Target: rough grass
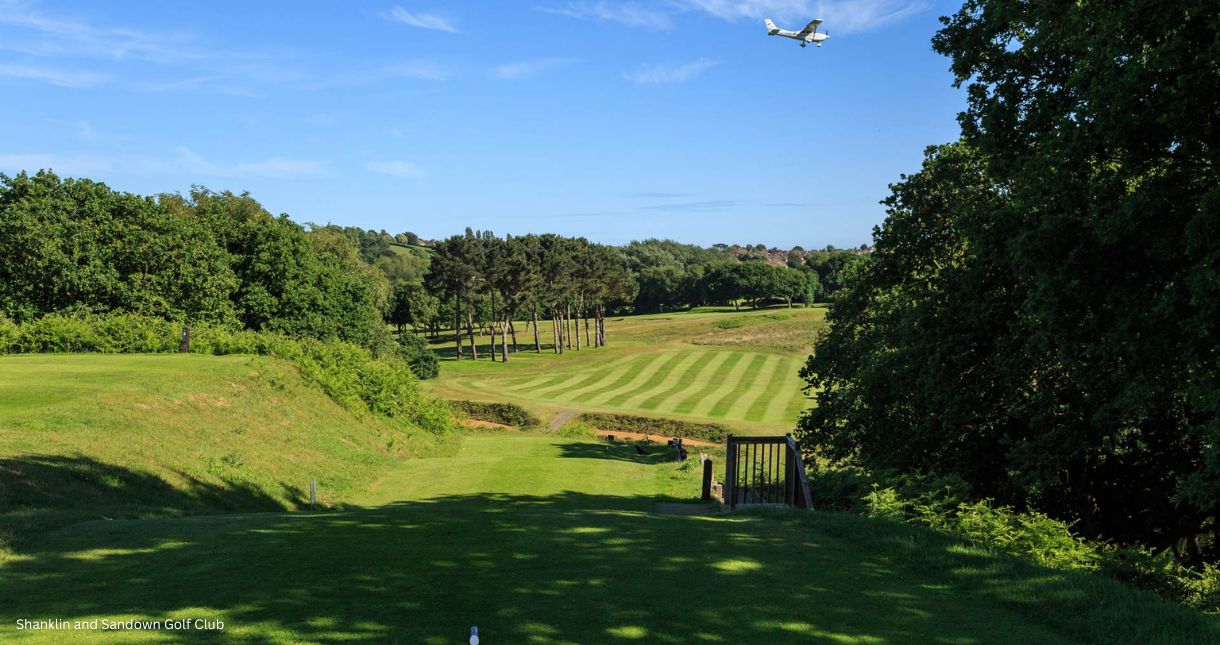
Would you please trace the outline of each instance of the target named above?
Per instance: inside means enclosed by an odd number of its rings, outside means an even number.
[[[182,513],[290,509],[308,505],[308,481],[316,479],[321,503],[344,504],[379,472],[404,458],[438,450],[437,439],[368,417],[358,419],[313,385],[305,382],[293,365],[270,357],[181,355],[0,355],[0,529],[15,545],[51,528],[94,517],[144,517]]]
[[[447,643],[464,641],[473,623],[485,642],[583,643],[602,642],[809,643],[1203,643],[1220,638],[1214,619],[1096,576],[1059,573],[981,551],[915,527],[833,513],[670,515],[653,512],[656,500],[680,501],[697,491],[697,468],[664,461],[665,451],[639,456],[631,445],[515,434],[469,436],[455,457],[401,461],[362,496],[367,508],[325,513],[273,513],[174,519],[93,522],[59,532],[0,566],[0,638],[14,635],[17,618],[209,618],[225,622],[224,632],[132,632],[109,635],[120,643],[179,639],[274,643],[336,641]],[[85,631],[21,633],[30,642],[94,642],[100,634]]]
[[[610,346],[556,356],[548,350],[538,356],[525,348],[506,365],[486,360],[445,361],[440,379],[429,386],[442,396],[495,400],[603,412],[617,412],[725,423],[738,432],[787,432],[807,404],[798,374],[818,329],[825,323],[823,308],[749,311],[711,310],[609,319],[607,323]],[[452,347],[443,339],[433,344],[439,351],[452,353]],[[542,322],[542,338],[550,339],[550,323]],[[522,329],[518,339],[533,338]]]

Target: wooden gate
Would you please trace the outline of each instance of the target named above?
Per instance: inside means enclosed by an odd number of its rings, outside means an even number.
[[[789,506],[812,509],[807,475],[804,468],[798,444],[791,435],[777,436],[737,436],[729,435],[727,444],[724,498],[730,509],[748,505]]]

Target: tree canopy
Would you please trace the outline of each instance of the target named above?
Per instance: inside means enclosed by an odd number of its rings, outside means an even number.
[[[19,322],[58,312],[130,312],[183,321],[207,321],[237,327],[321,338],[338,338],[372,347],[386,340],[382,317],[390,296],[385,278],[361,260],[356,245],[326,229],[310,232],[283,216],[274,217],[250,196],[193,189],[190,194],[143,197],[114,191],[103,184],[87,180],[61,179],[49,171],[0,178],[0,312]]]
[[[831,324],[803,372],[819,403],[799,424],[802,440],[828,457],[876,469],[961,474],[979,495],[1043,511],[1071,522],[1083,535],[1172,549],[1188,561],[1216,560],[1220,553],[1213,538],[1220,499],[1220,93],[1220,5],[1185,1],[1108,5],[969,0],[934,38],[934,49],[950,57],[958,85],[968,86],[961,142],[929,149],[922,170],[894,184],[871,261],[859,268],[828,316]]]

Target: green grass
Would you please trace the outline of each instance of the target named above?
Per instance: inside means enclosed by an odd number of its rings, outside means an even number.
[[[487,339],[482,339],[481,361],[445,361],[439,379],[428,386],[445,397],[509,401],[539,407],[541,412],[562,408],[659,416],[725,423],[743,433],[789,432],[807,403],[798,374],[824,318],[824,308],[745,311],[707,308],[688,312],[608,319],[609,346],[556,356],[548,350],[538,356],[527,350],[513,356],[507,365],[488,361]],[[444,338],[433,344],[441,352],[452,357],[451,339]],[[541,323],[543,341],[551,337],[549,322]],[[533,339],[521,326],[519,340]]]
[[[13,636],[17,619],[207,618],[224,621],[224,632],[110,634],[119,642],[148,642],[172,637],[270,643],[338,641],[449,643],[462,641],[476,624],[485,643],[587,643],[897,643],[1213,642],[1220,634],[1213,619],[1096,576],[1049,571],[974,549],[914,527],[841,514],[788,512],[680,517],[654,512],[655,500],[688,498],[696,489],[697,471],[664,460],[662,454],[638,455],[631,446],[522,434],[482,434],[467,437],[456,456],[398,462],[364,492],[361,508],[338,512],[266,513],[169,519],[95,521],[61,529],[0,564],[0,637]],[[93,642],[99,634],[86,632],[21,633],[30,642]]]
[[[270,357],[182,355],[16,355],[0,357],[0,543],[21,543],[27,535],[92,517],[147,517],[167,514],[298,508],[307,503],[308,481],[316,478],[323,503],[345,504],[378,474],[406,457],[437,451],[437,441],[421,433],[411,434],[374,418],[357,419],[313,385],[304,382],[294,366]]]
[[[798,512],[674,515],[658,512],[657,501],[690,501],[699,489],[696,463],[676,464],[658,444],[639,454],[633,445],[511,431],[475,433],[442,447],[350,415],[280,361],[255,356],[35,356],[0,357],[0,525],[22,532],[0,555],[0,637],[40,643],[196,641],[278,643],[345,641],[447,643],[462,641],[473,623],[487,642],[850,643],[1194,643],[1220,640],[1215,619],[1095,575],[1053,571],[970,547],[921,528],[843,514]],[[204,619],[223,622],[224,632],[17,631],[18,620]],[[709,369],[734,370],[749,357],[721,351],[672,355]],[[308,478],[317,478],[330,509],[310,512],[301,501]],[[679,387],[664,397],[675,407],[687,406],[698,390]]]

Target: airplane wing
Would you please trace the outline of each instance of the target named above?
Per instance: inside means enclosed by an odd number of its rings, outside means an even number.
[[[816,19],[811,21],[807,26],[798,33],[798,37],[803,37],[815,32],[818,27],[824,21],[821,19]]]

